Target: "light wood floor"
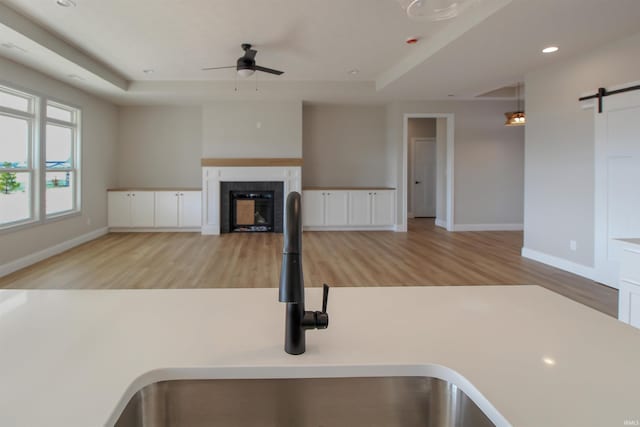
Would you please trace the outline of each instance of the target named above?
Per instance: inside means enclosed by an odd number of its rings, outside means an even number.
[[[434,226],[434,221],[429,219],[410,220],[408,233],[382,232],[305,232],[303,239],[305,286],[321,286],[323,282],[335,286],[470,285],[505,285],[534,284],[543,286],[565,296],[613,316],[617,314],[617,291],[594,282],[521,257],[522,232],[465,232],[451,233]],[[202,236],[196,233],[112,233],[0,279],[0,288],[41,289],[190,288],[225,287],[278,287],[282,247],[282,235],[266,233]]]

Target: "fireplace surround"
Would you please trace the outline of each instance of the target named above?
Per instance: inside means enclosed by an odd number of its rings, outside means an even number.
[[[203,195],[203,214],[202,235],[216,235],[221,234],[224,222],[222,216],[223,212],[221,208],[222,196],[221,186],[225,182],[237,182],[241,183],[254,182],[277,182],[282,183],[282,202],[276,204],[284,213],[284,205],[287,194],[292,191],[301,192],[301,159],[202,159]],[[232,166],[237,162],[238,166]],[[274,200],[274,210],[276,205]]]
[[[271,181],[248,181],[232,182],[222,181],[220,185],[220,233],[241,232],[272,232],[281,233],[283,229],[284,187],[283,182]]]

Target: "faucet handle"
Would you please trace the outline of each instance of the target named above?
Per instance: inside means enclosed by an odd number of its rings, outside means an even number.
[[[325,284],[323,284],[323,292],[322,311],[323,313],[327,313],[327,307],[329,291],[329,285]]]

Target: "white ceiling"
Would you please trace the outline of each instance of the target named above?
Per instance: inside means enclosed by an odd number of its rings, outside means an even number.
[[[223,0],[76,0],[77,8],[62,8],[53,0],[0,0],[0,5],[8,6],[27,18],[26,23],[8,13],[0,15],[0,43],[12,42],[28,51],[0,48],[0,54],[48,73],[119,103],[198,102],[214,99],[288,98],[327,102],[382,102],[398,99],[444,99],[451,93],[464,100],[519,81],[528,70],[587,50],[640,30],[640,0],[477,0],[475,6],[456,19],[437,23],[410,21],[395,0],[285,0],[253,1]],[[239,44],[250,41],[259,52],[256,59],[259,65],[285,70],[285,74],[279,77],[258,73],[258,92],[254,80],[240,81],[236,92],[235,70],[201,71],[202,67],[232,65],[242,53]],[[557,43],[562,49],[555,55],[545,56],[540,53],[541,47]],[[421,36],[420,44],[408,46],[403,41],[410,36]],[[80,75],[85,80],[69,80],[68,74]],[[156,70],[150,76],[141,71],[150,68]],[[347,72],[354,68],[361,70],[356,76]]]

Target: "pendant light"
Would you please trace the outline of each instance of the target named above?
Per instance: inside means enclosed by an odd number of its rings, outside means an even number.
[[[518,110],[514,112],[509,112],[505,113],[506,121],[504,126],[524,126],[526,123],[526,119],[524,109],[521,105],[520,93],[521,91],[521,85],[519,82],[516,87],[517,106]]]

